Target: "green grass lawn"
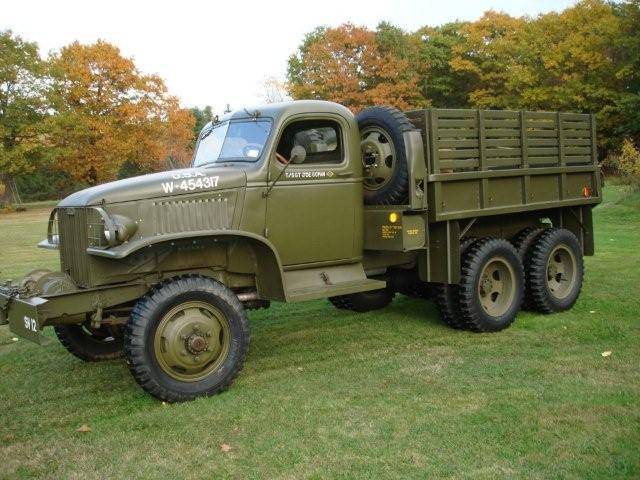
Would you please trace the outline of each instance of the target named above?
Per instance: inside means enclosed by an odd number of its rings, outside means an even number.
[[[521,313],[512,327],[500,333],[483,335],[451,330],[439,323],[433,304],[399,296],[386,310],[361,315],[337,310],[324,301],[275,306],[251,313],[252,343],[244,370],[231,388],[221,395],[184,404],[166,405],[145,394],[134,382],[123,361],[87,365],[66,353],[49,331],[44,348],[13,337],[5,327],[0,327],[0,478],[435,478],[639,478],[640,466],[640,194],[626,194],[621,187],[607,187],[606,202],[595,210],[597,255],[586,259],[586,277],[582,296],[571,312],[549,316]],[[48,211],[39,209],[0,216],[0,269],[3,277],[15,277],[41,266],[56,267],[56,255],[32,247],[44,234]],[[83,423],[91,427],[89,434],[76,431]]]

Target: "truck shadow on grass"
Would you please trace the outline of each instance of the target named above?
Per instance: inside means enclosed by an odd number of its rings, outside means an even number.
[[[398,296],[386,309],[364,313],[338,310],[323,300],[294,304],[276,304],[271,309],[248,312],[252,328],[252,341],[244,371],[236,382],[241,385],[250,376],[261,376],[267,373],[295,367],[322,364],[329,359],[382,347],[391,349],[406,344],[407,337],[415,337],[416,330],[424,333],[422,340],[426,342],[451,334],[451,330],[439,323],[437,311],[431,302]],[[4,327],[0,331],[0,353],[3,390],[11,390],[11,406],[34,402],[39,406],[59,402],[62,397],[72,404],[84,404],[90,397],[91,403],[140,401],[144,404],[158,402],[138,389],[129,373],[124,359],[95,363],[83,362],[68,354],[50,329],[45,332],[44,349],[23,340],[13,341],[13,335]],[[21,388],[11,388],[19,383]]]

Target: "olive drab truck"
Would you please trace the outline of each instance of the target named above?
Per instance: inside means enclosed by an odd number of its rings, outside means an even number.
[[[91,187],[64,198],[50,214],[47,234],[39,247],[59,250],[61,271],[35,270],[18,282],[5,282],[0,289],[0,319],[16,335],[40,343],[43,327],[52,326],[62,345],[78,358],[91,362],[124,356],[135,379],[151,395],[173,402],[216,393],[229,386],[243,366],[250,339],[246,310],[269,307],[271,302],[298,302],[325,298],[338,309],[363,312],[386,307],[398,293],[436,302],[443,322],[456,329],[493,333],[511,325],[521,307],[548,314],[572,308],[583,282],[583,255],[594,255],[592,208],[601,201],[601,184],[596,154],[595,123],[593,115],[550,112],[435,109],[403,112],[387,107],[369,107],[355,116],[342,105],[320,101],[296,101],[239,110],[214,119],[201,131],[190,168],[146,175]]]

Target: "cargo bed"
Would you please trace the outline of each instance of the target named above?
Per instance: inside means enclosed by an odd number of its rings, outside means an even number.
[[[550,112],[506,111],[456,109],[427,109],[405,113],[421,132],[427,171],[427,191],[429,218],[432,222],[560,207],[595,204],[601,202],[601,196],[595,139],[595,119],[594,115]]]

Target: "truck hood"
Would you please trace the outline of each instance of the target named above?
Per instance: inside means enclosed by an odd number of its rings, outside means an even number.
[[[61,201],[57,206],[62,207],[73,207],[94,206],[103,203],[109,204],[163,197],[173,197],[179,195],[230,189],[244,187],[246,183],[246,176],[243,170],[227,167],[221,168],[192,168],[175,170],[145,175],[112,182],[85,189],[72,194]]]

